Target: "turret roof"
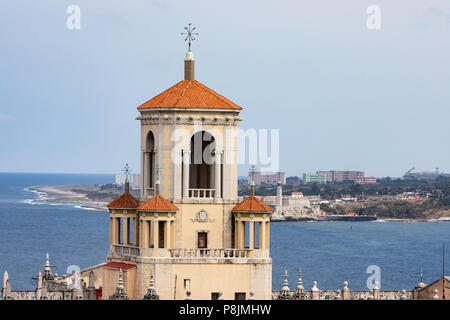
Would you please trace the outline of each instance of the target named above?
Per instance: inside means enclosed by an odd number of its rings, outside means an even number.
[[[126,192],[111,202],[107,205],[107,208],[116,209],[134,209],[138,207],[139,205],[139,201],[135,198],[134,198],[130,193]]]
[[[232,210],[234,212],[244,212],[263,213],[269,213],[273,212],[273,209],[258,198],[252,195],[251,195],[235,206]]]
[[[196,80],[183,80],[153,98],[145,103],[138,107],[138,110],[142,110],[154,108],[184,108],[197,109],[195,108],[204,109],[221,109],[242,110],[242,108],[236,104],[209,88],[202,84]]]
[[[137,207],[137,210],[143,211],[166,212],[175,212],[179,210],[179,209],[168,200],[166,199],[162,196],[158,194],[157,195],[150,199],[145,202]]]

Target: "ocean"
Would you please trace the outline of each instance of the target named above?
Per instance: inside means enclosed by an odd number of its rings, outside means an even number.
[[[341,289],[344,281],[348,281],[350,289],[367,289],[367,279],[373,273],[367,273],[368,266],[379,266],[381,289],[411,289],[419,282],[422,269],[424,283],[430,283],[442,276],[442,243],[448,244],[445,254],[449,266],[450,260],[450,222],[376,222],[277,222],[271,224],[271,256],[273,260],[272,284],[274,290],[282,288],[284,271],[288,271],[290,289],[296,287],[298,268],[302,268],[304,288],[311,289],[313,281],[317,281],[319,289]],[[51,204],[46,202],[45,194],[29,191],[30,187],[41,186],[96,184],[112,183],[115,175],[45,174],[0,173],[0,272],[8,271],[13,290],[36,288],[33,279],[45,263],[45,254],[49,252],[51,263],[56,266],[53,270],[61,275],[66,273],[68,266],[75,265],[84,268],[104,262],[109,248],[109,219],[106,211],[80,207],[78,203],[68,204]],[[447,276],[449,268],[445,267]]]

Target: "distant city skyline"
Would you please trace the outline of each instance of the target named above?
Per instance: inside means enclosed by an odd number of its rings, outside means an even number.
[[[80,30],[69,30],[66,25],[68,2],[8,0],[1,2],[0,39],[3,45],[0,54],[0,172],[83,173],[119,173],[126,162],[137,174],[140,170],[138,113],[136,107],[183,79],[183,61],[187,46],[180,34],[187,23],[191,22],[198,27],[199,34],[192,47],[196,60],[196,79],[244,108],[240,125],[244,129],[280,129],[280,170],[288,176],[300,176],[304,173],[328,170],[345,170],[364,171],[367,176],[400,177],[412,167],[420,171],[450,172],[450,131],[448,126],[450,93],[450,4],[431,0],[412,3],[406,0],[391,3],[353,0],[343,3],[327,0],[320,3],[300,3],[288,1],[229,1],[225,3],[203,1],[173,2],[130,0],[126,4],[104,0],[76,2],[82,12]],[[381,10],[381,30],[369,30],[366,25],[368,5],[377,4]],[[240,165],[239,176],[247,176],[249,165]]]

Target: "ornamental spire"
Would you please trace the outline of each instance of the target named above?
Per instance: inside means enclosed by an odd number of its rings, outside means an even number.
[[[110,299],[113,300],[129,300],[127,293],[126,294],[125,289],[123,281],[123,272],[121,268],[119,271],[119,278],[115,293],[112,295]]]
[[[254,179],[256,170],[255,171],[255,166],[252,166],[250,170],[250,176],[251,180],[250,185],[250,190],[251,196],[254,196],[255,184],[255,183]]]
[[[150,285],[145,296],[143,300],[160,300],[159,295],[157,294],[154,282],[153,274],[150,271]]]
[[[195,36],[199,34],[193,31],[197,28],[195,27],[191,28],[192,24],[190,22],[187,27],[185,27],[186,32],[181,33],[181,34],[186,36],[185,41],[188,41],[188,50],[186,54],[185,59],[184,79],[187,80],[194,80],[195,68],[195,61],[194,56],[191,50],[191,44],[193,43],[191,42],[195,40]]]
[[[55,265],[51,265],[50,262],[49,258],[49,254],[47,252],[46,257],[46,262],[44,266],[44,269],[43,278],[47,280],[54,280],[55,278],[54,274],[53,274],[51,269],[52,267],[56,267]]]
[[[129,176],[132,170],[131,169],[127,162],[122,171],[124,173],[125,177],[125,193],[129,193]]]

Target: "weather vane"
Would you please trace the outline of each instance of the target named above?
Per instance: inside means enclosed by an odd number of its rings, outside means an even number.
[[[195,39],[195,37],[193,37],[198,35],[199,34],[193,31],[197,28],[195,27],[191,28],[192,24],[190,22],[187,27],[185,27],[183,28],[187,31],[180,34],[186,36],[185,41],[188,41],[189,50],[189,52],[191,48],[191,44]]]
[[[129,175],[131,172],[131,170],[128,164],[129,163],[126,163],[123,170],[121,171],[125,174],[126,178],[126,182],[129,182]]]

